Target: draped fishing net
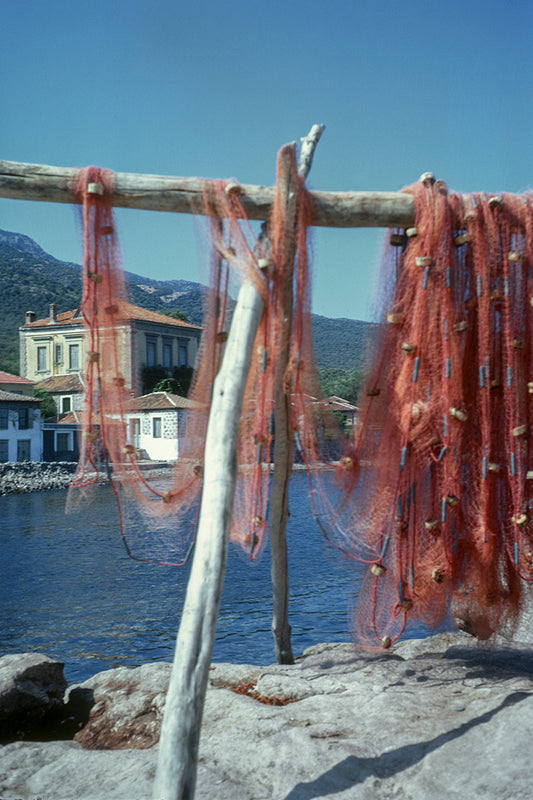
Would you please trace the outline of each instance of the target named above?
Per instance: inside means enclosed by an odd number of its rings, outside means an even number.
[[[186,436],[171,479],[146,480],[124,416],[131,391],[124,376],[125,338],[124,281],[112,207],[113,174],[93,167],[81,171],[75,192],[84,230],[84,282],[82,308],[87,344],[85,371],[86,390],[80,463],[69,495],[69,507],[88,494],[103,476],[109,480],[117,500],[121,532],[129,555],[140,560],[177,564],[186,562],[194,542],[201,498],[205,443],[213,383],[222,359],[230,321],[230,287],[234,279],[252,281],[263,299],[264,311],[256,337],[239,430],[238,473],[231,538],[255,560],[265,543],[270,494],[277,366],[290,348],[283,380],[284,392],[292,401],[292,422],[299,452],[310,466],[323,459],[316,422],[324,426],[327,415],[320,403],[319,386],[313,359],[310,314],[310,284],[307,240],[312,207],[302,180],[296,187],[296,227],[286,228],[283,193],[278,188],[267,236],[255,237],[240,201],[240,187],[232,182],[205,180],[203,198],[195,212],[202,216],[210,251],[210,281],[205,305],[204,328],[186,413]],[[294,297],[289,335],[282,335],[281,312],[283,288],[294,260],[294,275],[288,278]],[[285,180],[283,161],[278,159],[279,183]]]
[[[290,413],[290,460],[303,463],[308,469],[312,510],[327,541],[368,567],[353,612],[353,631],[358,642],[388,646],[416,622],[434,629],[449,622],[452,611],[459,625],[483,638],[513,625],[521,606],[525,583],[533,578],[533,440],[531,436],[533,391],[533,209],[530,196],[472,194],[463,198],[429,177],[404,190],[413,196],[417,211],[413,227],[389,233],[381,278],[382,321],[353,438],[344,445],[337,422],[322,399],[314,362],[311,330],[308,237],[313,208],[302,180],[296,181],[294,217],[287,214],[285,162],[278,160],[278,187],[267,234],[256,237],[243,211],[238,184],[206,180],[199,209],[210,244],[210,278],[202,340],[186,411],[187,436],[171,479],[149,482],[142,471],[124,418],[129,391],[123,371],[125,294],[112,207],[113,174],[92,167],[80,173],[76,193],[84,228],[84,285],[82,311],[87,331],[85,413],[80,465],[69,497],[84,496],[105,472],[117,497],[122,535],[131,557],[167,563],[185,563],[194,542],[202,490],[205,441],[213,383],[222,359],[230,321],[230,285],[237,280],[253,281],[263,300],[264,310],[256,337],[240,422],[237,485],[230,538],[254,560],[262,551],[268,524],[275,432],[275,407],[281,386]]]
[[[429,177],[406,189],[415,200],[418,215],[412,228],[390,232],[381,278],[383,305],[381,336],[368,377],[357,430],[328,489],[314,487],[313,497],[322,531],[335,546],[369,565],[353,613],[353,628],[357,641],[389,645],[416,621],[434,629],[449,621],[451,608],[459,625],[483,638],[512,625],[520,608],[526,581],[533,579],[533,442],[531,434],[533,419],[532,308],[533,286],[533,210],[530,196],[472,194],[468,198],[447,191],[446,185]]]

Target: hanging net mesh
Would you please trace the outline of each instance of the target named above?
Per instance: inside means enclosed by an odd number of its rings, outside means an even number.
[[[102,477],[109,479],[117,498],[122,536],[130,556],[142,560],[178,564],[186,562],[194,541],[201,498],[205,443],[213,383],[222,359],[230,321],[230,286],[236,281],[250,280],[263,298],[264,310],[256,338],[241,418],[237,459],[239,467],[231,539],[255,559],[265,545],[271,482],[276,367],[290,346],[283,382],[285,394],[292,399],[294,439],[305,463],[312,466],[324,458],[316,423],[325,428],[326,418],[313,359],[310,314],[310,284],[307,240],[312,208],[302,180],[297,184],[296,228],[288,232],[284,220],[282,192],[277,192],[267,237],[255,237],[239,198],[239,185],[222,181],[205,181],[203,201],[195,211],[202,218],[210,248],[210,277],[204,316],[204,328],[192,386],[186,401],[182,432],[186,433],[171,479],[148,481],[140,466],[126,418],[131,390],[124,375],[126,309],[124,283],[112,207],[113,175],[108,172],[90,167],[80,173],[74,195],[82,218],[84,237],[84,282],[82,312],[86,330],[85,401],[81,457],[69,497],[70,506],[89,493]],[[295,264],[288,280],[295,288],[288,343],[282,336],[280,305],[287,272]],[[280,182],[285,179],[283,161],[279,160]]]
[[[381,279],[383,302],[382,331],[367,380],[358,429],[339,466],[339,475],[330,492],[316,491],[320,525],[331,542],[351,556],[370,563],[353,612],[353,629],[358,642],[391,644],[414,622],[424,622],[433,629],[450,622],[451,608],[459,625],[483,638],[512,625],[519,611],[526,581],[533,579],[533,461],[531,427],[533,420],[532,306],[533,288],[533,211],[530,197],[472,195],[466,198],[449,192],[443,183],[427,178],[404,190],[414,197],[418,213],[414,228],[390,233]]]
[[[93,167],[81,172],[75,192],[84,230],[84,283],[82,311],[86,329],[86,392],[81,456],[69,502],[88,493],[104,471],[117,497],[122,535],[130,556],[144,560],[178,564],[186,562],[194,541],[201,497],[205,442],[213,383],[222,359],[230,321],[230,288],[235,281],[251,281],[262,297],[264,310],[256,337],[240,422],[237,484],[230,538],[254,560],[262,551],[268,525],[277,393],[280,385],[290,407],[291,459],[307,466],[312,510],[326,539],[354,559],[367,563],[366,575],[352,612],[356,641],[387,646],[416,622],[434,629],[449,623],[452,610],[461,626],[484,638],[513,624],[520,609],[526,581],[533,579],[533,438],[531,434],[533,407],[533,210],[530,196],[455,195],[429,177],[404,190],[413,196],[417,211],[414,227],[389,233],[381,278],[382,325],[372,344],[373,354],[358,423],[348,444],[322,397],[314,362],[311,327],[308,234],[313,208],[302,180],[296,182],[294,216],[288,224],[284,161],[278,160],[278,188],[266,236],[255,237],[242,206],[238,184],[205,180],[203,200],[198,208],[210,245],[210,278],[203,332],[192,388],[183,405],[183,445],[171,479],[150,482],[140,467],[125,419],[130,391],[125,375],[125,292],[112,207],[113,175]]]

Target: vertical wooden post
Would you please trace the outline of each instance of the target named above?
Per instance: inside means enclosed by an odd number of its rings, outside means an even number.
[[[194,797],[200,729],[224,576],[237,470],[236,455],[238,431],[243,398],[256,334],[263,308],[263,301],[254,286],[247,283],[241,288],[220,370],[215,380],[205,450],[203,493],[195,552],[177,639],[175,655],[166,702],[160,740],[158,762],[153,797],[157,800],[189,800]]]
[[[299,177],[306,177],[311,166],[315,147],[325,127],[316,124],[302,141],[302,147],[298,167],[296,161],[296,144],[285,146],[280,152],[278,161],[279,179],[279,189],[283,194],[284,211],[283,215],[285,248],[283,270],[285,277],[276,314],[282,321],[279,357],[276,365],[275,380],[276,391],[274,413],[275,426],[274,463],[270,520],[271,550],[272,555],[271,574],[273,589],[273,614],[272,625],[276,657],[279,663],[294,664],[291,642],[291,628],[288,617],[289,587],[286,530],[289,514],[289,483],[292,470],[292,441],[293,437],[291,399],[285,391],[285,375],[288,363],[292,320],[293,296],[293,270],[296,248],[297,189]]]
[[[160,738],[158,762],[153,794],[154,800],[192,800],[195,790],[198,748],[203,708],[224,577],[237,471],[237,439],[243,400],[255,338],[263,309],[263,301],[253,284],[245,283],[240,291],[221,367],[215,380],[205,448],[203,491],[195,551],[177,641]],[[294,144],[284,149],[290,164],[291,182],[294,178]],[[287,192],[287,203],[293,203],[296,212],[296,195],[290,182]],[[315,133],[317,142],[323,128],[314,125],[305,142]],[[314,146],[310,148],[302,147],[310,168]],[[291,234],[294,238],[294,221]]]
[[[284,279],[275,316],[281,321],[280,338],[277,362],[275,368],[275,383],[276,391],[274,409],[274,471],[272,485],[270,524],[271,546],[271,575],[273,587],[273,611],[272,626],[276,657],[279,663],[290,664],[294,662],[291,644],[291,629],[288,619],[288,599],[289,591],[286,528],[289,514],[288,497],[289,483],[292,467],[291,460],[292,446],[291,399],[284,391],[284,379],[288,363],[292,320],[293,290],[293,268],[295,253],[295,234],[298,187],[298,175],[296,159],[296,144],[292,143],[283,147],[278,156],[278,191],[282,193],[284,230],[281,238],[285,247],[281,256],[283,263],[276,262],[276,267],[283,271]]]

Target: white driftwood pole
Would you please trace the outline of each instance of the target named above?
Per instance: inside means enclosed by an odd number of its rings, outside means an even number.
[[[311,195],[314,209],[313,225],[329,227],[405,227],[414,224],[416,212],[415,204],[411,195],[399,192],[322,192],[312,191]],[[195,214],[202,201],[204,183],[203,179],[115,172],[114,177],[113,206],[120,207]],[[64,203],[72,203],[72,188],[75,184],[79,170],[71,168],[6,161],[0,161],[0,197],[16,199]],[[265,220],[269,218],[276,188],[241,184],[242,192],[240,199],[247,217],[256,220]]]
[[[244,393],[255,337],[263,309],[263,301],[253,285],[245,283],[240,291],[221,367],[215,380],[205,450],[203,494],[194,557],[177,642],[160,739],[158,763],[153,797],[157,800],[188,800],[194,797],[200,729],[226,562],[237,469],[236,455],[238,431]]]
[[[203,492],[195,552],[182,615],[160,737],[158,762],[153,795],[154,800],[193,800],[195,787],[198,749],[202,716],[225,569],[237,471],[237,439],[244,393],[256,334],[264,303],[254,285],[247,283],[240,290],[221,367],[215,380],[205,448]],[[303,143],[300,163],[310,168],[314,149],[324,126],[314,126]]]

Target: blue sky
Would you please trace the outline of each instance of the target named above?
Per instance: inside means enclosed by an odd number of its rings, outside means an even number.
[[[7,0],[3,3],[0,56],[0,159],[78,167],[93,164],[119,171],[237,179],[245,183],[273,185],[278,147],[305,135],[313,123],[326,124],[309,179],[310,188],[325,190],[398,190],[429,169],[458,191],[524,191],[533,184],[531,132],[533,128],[533,4],[528,0],[448,0],[444,2],[329,0],[185,2],[178,0],[67,0]],[[368,319],[383,235],[381,230],[316,230],[314,234],[313,310],[326,316]],[[199,279],[192,217],[122,209],[118,213],[124,264],[129,270],[156,278]],[[0,228],[25,233],[58,258],[80,262],[81,249],[73,211],[69,206],[0,199]]]

